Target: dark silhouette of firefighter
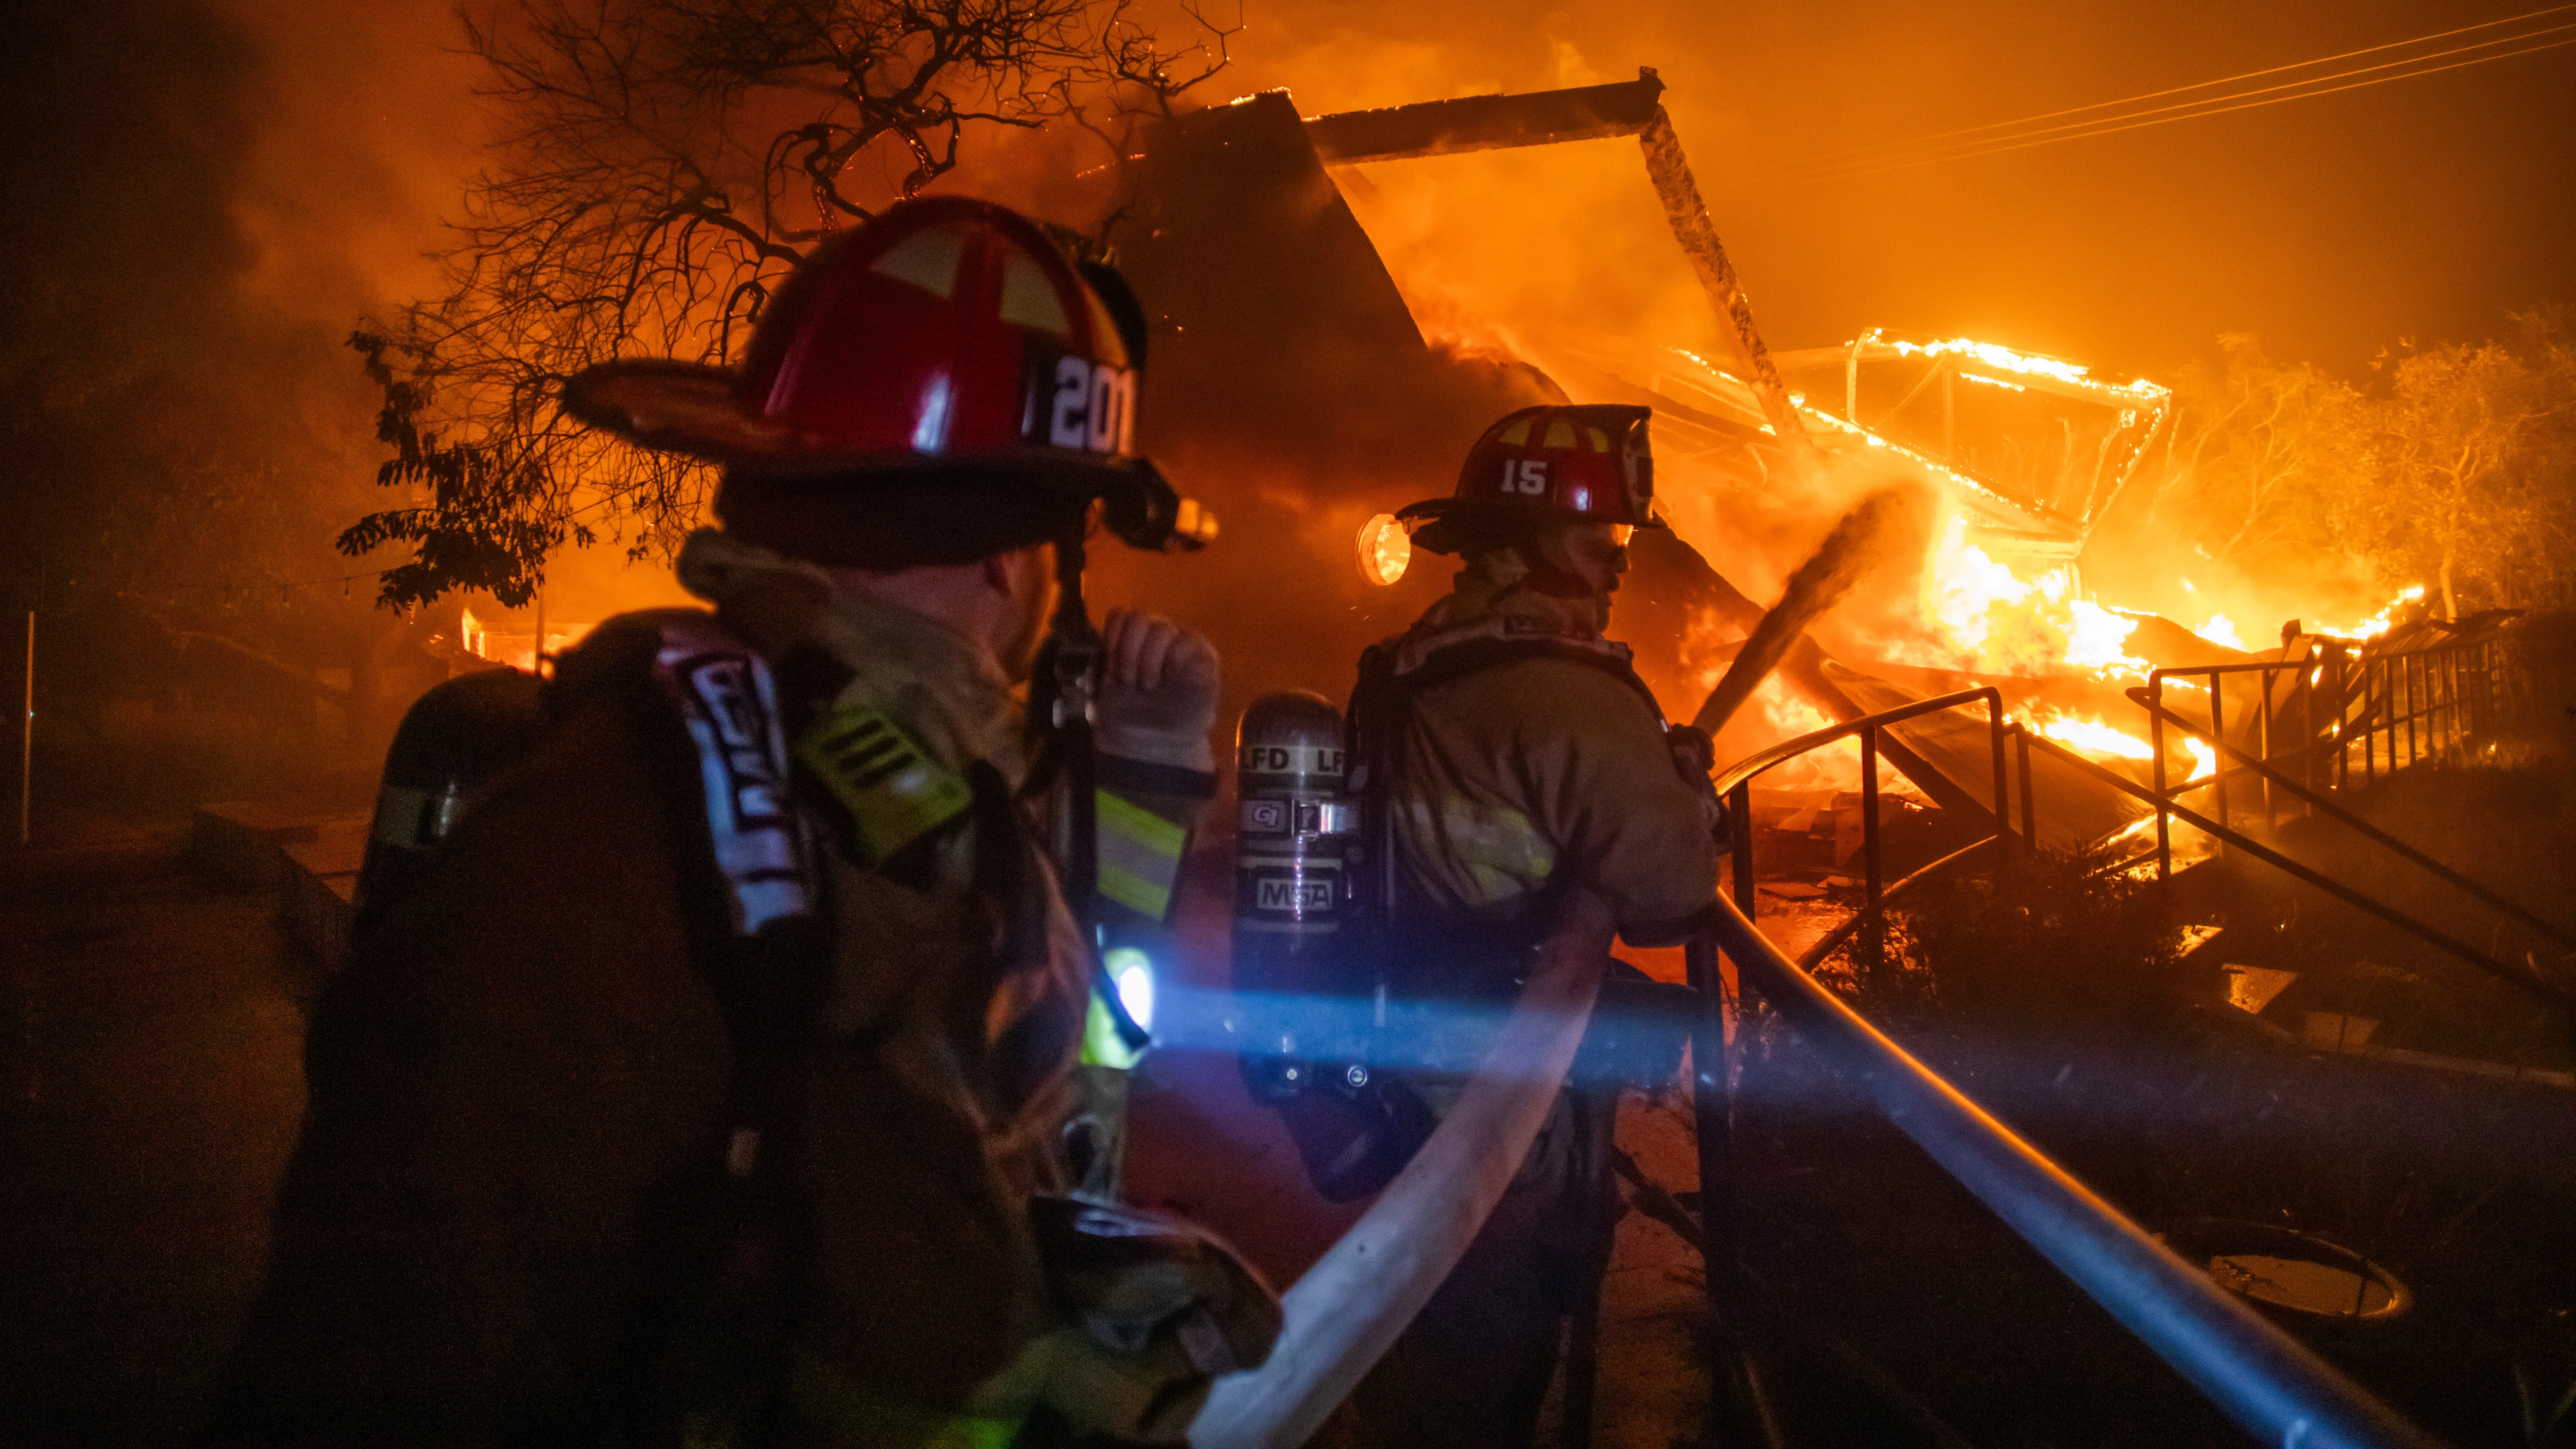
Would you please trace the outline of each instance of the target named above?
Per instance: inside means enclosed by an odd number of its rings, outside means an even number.
[[[1667,945],[1685,938],[1710,906],[1715,891],[1717,804],[1708,787],[1706,741],[1670,730],[1622,646],[1603,637],[1633,529],[1655,527],[1646,408],[1599,405],[1524,408],[1493,424],[1468,453],[1454,496],[1404,508],[1415,546],[1462,559],[1453,590],[1406,632],[1367,651],[1350,707],[1355,787],[1364,804],[1362,876],[1375,885],[1375,988],[1400,1004],[1443,1003],[1470,1017],[1511,1001],[1559,890],[1578,883],[1602,896],[1631,944]],[[1607,1169],[1616,1087],[1567,1090],[1505,1196],[1448,1280],[1355,1397],[1356,1416],[1373,1443],[1505,1446],[1529,1441],[1552,1373],[1563,1320],[1598,1283],[1615,1189]],[[1380,1108],[1383,1121],[1426,1120],[1453,1102],[1460,1078],[1444,1072],[1395,1071],[1387,1095],[1410,1092],[1420,1103]],[[1608,994],[1585,1055],[1596,1058],[1614,1008]],[[1644,1075],[1673,1070],[1678,1037],[1670,1047]]]
[[[722,462],[721,528],[692,535],[678,560],[680,581],[715,608],[630,614],[605,624],[524,699],[516,759],[488,758],[512,691],[482,686],[418,706],[388,780],[353,960],[322,997],[309,1039],[310,1113],[279,1204],[273,1269],[221,1400],[217,1442],[1005,1445],[1098,1436],[1177,1443],[1213,1375],[1259,1362],[1277,1328],[1275,1299],[1212,1239],[1115,1202],[1119,1074],[1143,1044],[1154,924],[1167,908],[1184,832],[1210,793],[1217,659],[1202,637],[1146,613],[1114,612],[1096,634],[1079,602],[1081,551],[1090,520],[1145,549],[1200,542],[1213,525],[1130,451],[1143,314],[1118,278],[1003,208],[950,197],[905,203],[817,248],[765,309],[740,371],[650,361],[606,365],[571,380],[567,411],[636,442]],[[478,737],[442,755],[438,736],[463,725]]]

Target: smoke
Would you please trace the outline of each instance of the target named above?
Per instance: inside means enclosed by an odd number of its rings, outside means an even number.
[[[375,463],[372,395],[341,344],[356,314],[414,284],[413,259],[435,233],[433,157],[464,165],[466,142],[452,112],[431,111],[450,83],[402,25],[411,12],[376,6],[356,14],[318,5],[227,8],[194,0],[106,0],[20,16],[0,84],[13,144],[0,161],[8,202],[0,214],[0,437],[0,590],[39,613],[39,785],[66,771],[185,793],[284,754],[312,755],[319,696],[372,668],[369,587],[331,541],[368,496]]]
[[[1723,729],[1805,630],[1853,588],[1869,570],[1920,555],[1928,510],[1927,490],[1918,485],[1898,484],[1875,489],[1837,523],[1817,551],[1792,574],[1779,599],[1739,649],[1725,676],[1700,708],[1692,723],[1713,735]]]

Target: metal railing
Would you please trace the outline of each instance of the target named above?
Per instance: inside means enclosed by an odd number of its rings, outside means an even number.
[[[2030,737],[2004,720],[1999,693],[1989,686],[1916,703],[1785,742],[1722,771],[1715,782],[1733,807],[1733,900],[1720,898],[1711,930],[1688,953],[1691,979],[1703,1002],[1692,1045],[1704,1241],[1724,1416],[1744,1443],[1777,1443],[1779,1434],[1742,1344],[1745,1281],[1736,1251],[1730,1068],[1719,952],[1734,963],[1738,989],[1761,1000],[1842,1076],[1858,1084],[1885,1118],[2222,1411],[2263,1441],[2288,1445],[2431,1445],[2429,1438],[2145,1232],[1893,1042],[1817,982],[1808,970],[1852,932],[1882,920],[1886,902],[1936,871],[1992,845],[2000,858],[2012,848],[2005,738],[2016,735],[2023,780],[2023,835],[2031,839]],[[1795,963],[1754,924],[1750,782],[1755,776],[1818,747],[1856,736],[1861,742],[1866,896],[1861,911]],[[1905,720],[1983,702],[1987,706],[1994,788],[1993,830],[1885,888],[1878,846],[1876,758],[1879,731]],[[2145,797],[2145,788],[2041,739],[2035,743]]]
[[[2052,741],[2024,735],[2023,748],[2035,746],[2053,758],[2109,786],[2175,816],[2229,846],[2386,923],[2396,927],[2490,975],[2522,988],[2526,993],[2569,1012],[2571,1023],[2576,1023],[2576,996],[2525,970],[2502,961],[2338,881],[2222,823],[2142,787],[2125,776]],[[2538,923],[2543,930],[2556,934],[2546,923]],[[2027,798],[2028,772],[2025,767],[2024,780]]]
[[[1729,767],[1717,782],[1735,823],[1731,868],[1736,900],[1749,916],[1753,911],[1752,779],[1778,765],[1822,747],[1855,737],[1860,741],[1865,903],[1874,914],[1892,890],[1906,887],[1932,867],[1914,873],[1895,888],[1883,888],[1878,778],[1879,736],[1889,725],[1981,702],[1988,708],[1995,829],[1967,851],[1998,843],[2009,850],[2009,792],[2005,744],[2009,729],[1998,688],[1988,686],[1930,698],[1784,741]],[[2025,800],[2024,836],[2028,838],[2029,824]]]
[[[2519,691],[2519,655],[2514,637],[2506,633],[2393,652],[2356,654],[2342,639],[2319,640],[2297,659],[2158,668],[2130,695],[2150,711],[2154,790],[2167,798],[2207,789],[2217,819],[2231,824],[2230,783],[2250,774],[2267,829],[2280,818],[2280,781],[2292,778],[2310,794],[2349,787],[2356,775],[2365,783],[2425,760],[2455,760],[2510,712]],[[2165,729],[2169,719],[2203,738],[2232,744],[2213,773],[2175,786],[2168,777]],[[2165,695],[2168,682],[2205,694],[2205,712]],[[2170,860],[2160,823],[2159,861]]]
[[[1793,1030],[1841,1074],[1861,1085],[1880,1113],[2147,1347],[2258,1440],[2286,1446],[2431,1446],[2434,1441],[2139,1227],[1881,1033],[1789,959],[1732,902],[1722,900],[1713,934],[1736,968],[1739,985],[1757,991]],[[1712,1242],[1709,1278],[1714,1293],[1723,1280]]]

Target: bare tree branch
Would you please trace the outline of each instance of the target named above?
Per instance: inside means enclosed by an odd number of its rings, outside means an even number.
[[[565,423],[555,409],[562,381],[592,362],[625,355],[731,361],[779,281],[816,242],[955,171],[969,130],[1082,124],[1124,159],[1136,118],[1170,115],[1186,93],[1225,68],[1231,34],[1190,9],[1200,38],[1167,55],[1121,0],[526,0],[501,24],[465,23],[465,45],[486,67],[479,93],[507,118],[489,169],[469,189],[447,253],[445,293],[362,324],[351,341],[384,394],[378,434],[394,450],[378,481],[409,491],[408,503],[363,517],[340,537],[345,553],[408,544],[413,559],[386,576],[385,603],[421,603],[453,588],[485,588],[509,604],[531,596],[549,550],[610,526],[640,554],[667,550],[701,511],[713,479],[703,465],[619,446]]]

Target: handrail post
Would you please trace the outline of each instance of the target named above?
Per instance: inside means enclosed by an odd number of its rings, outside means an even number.
[[[2317,742],[2314,726],[2314,698],[2315,652],[2312,647],[2304,652],[2296,675],[2294,689],[2300,703],[2301,783],[2311,791],[2315,789]],[[2303,815],[2313,811],[2303,809]]]
[[[2398,679],[2406,688],[2406,763],[2414,763],[2425,756],[2416,746],[2414,723],[2424,709],[2424,703],[2416,692],[2416,660],[2410,655],[2398,655]],[[2388,763],[2396,767],[2396,739],[2388,743]]]
[[[2349,651],[2339,643],[2329,649],[2329,661],[2333,681],[2332,696],[2335,708],[2331,711],[2332,726],[2337,744],[2334,760],[2334,789],[2347,789],[2349,782],[2349,741],[2346,735],[2346,723],[2350,708],[2348,666]]]
[[[1882,886],[1876,726],[1861,731],[1863,853],[1865,858],[1865,909],[1869,914],[1867,972],[1875,978],[1885,971],[1884,946],[1884,923],[1879,911]]]
[[[2150,672],[2149,689],[2153,707],[2150,717],[2153,788],[2156,799],[2157,864],[2159,881],[2169,880],[2171,869],[2170,854],[2169,797],[2165,734],[2161,704],[2162,670]]]
[[[2461,650],[2455,646],[2445,652],[2445,690],[2449,727],[2450,751],[2455,764],[2465,758],[2466,731],[2463,726],[2461,699],[2461,682],[2464,671]]]
[[[1987,691],[1989,714],[1991,769],[1993,781],[1996,851],[1998,864],[2008,858],[2012,850],[2009,816],[2009,781],[2006,768],[2005,745],[2005,722],[1999,690],[1989,687]]]
[[[2268,668],[2260,672],[2262,700],[2257,720],[2256,758],[2268,764],[2273,758],[2273,698],[2276,670]],[[2268,777],[2258,777],[2266,829],[2270,831],[2276,824],[2275,807],[2272,788]]]
[[[1700,997],[1691,1035],[1693,1113],[1699,1182],[1704,1284],[1712,1317],[1711,1369],[1722,1403],[1732,1394],[1739,1346],[1741,1297],[1735,1290],[1737,1254],[1732,1146],[1730,1053],[1726,1038],[1725,995],[1716,937],[1705,930],[1685,944],[1687,981]]]
[[[2021,820],[2023,836],[2028,852],[2035,856],[2038,850],[2034,817],[2034,784],[2032,776],[2029,737],[2026,728],[2016,724],[2013,729],[2018,759],[2021,788]]]
[[[1738,907],[1750,918],[1756,915],[1752,806],[1749,780],[1736,785],[1729,795],[1729,811],[1732,822],[1730,849],[1733,892]]]
[[[2224,715],[2220,674],[2213,670],[2207,675],[2213,741],[2225,741],[2228,733]],[[2227,767],[2225,754],[2222,749],[2216,753],[2213,769],[2213,785],[2216,818],[2223,825],[2229,824],[2226,783]]]
[[[2372,680],[2373,666],[2378,665],[2383,687],[2385,682],[2384,660],[2374,661],[2365,657],[2361,662],[2363,713],[2363,750],[2365,770],[2365,786],[2376,781],[2375,753],[2376,737],[2380,724]]]
[[[2442,759],[2452,759],[2457,727],[2456,709],[2455,676],[2456,649],[2445,646],[2439,658],[2439,683],[2442,717],[2436,732],[2436,756]]]

